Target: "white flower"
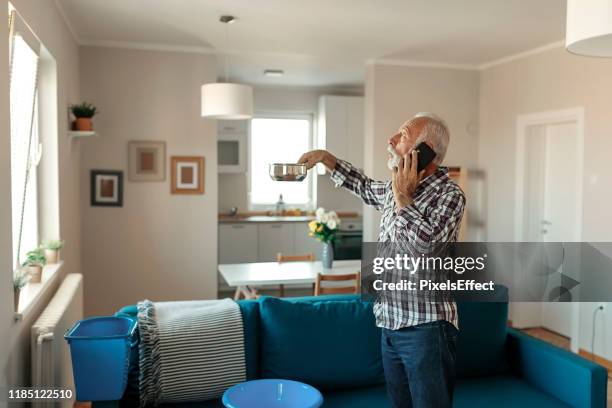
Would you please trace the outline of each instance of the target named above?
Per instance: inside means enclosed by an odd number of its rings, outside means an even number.
[[[326,224],[329,229],[333,230],[337,228],[337,223],[336,219],[332,218],[328,220]]]
[[[328,224],[327,223],[330,219],[329,213],[323,213],[318,221],[324,224]]]
[[[319,207],[315,212],[315,214],[317,219],[320,223],[323,216],[325,213],[325,209],[321,207]]]

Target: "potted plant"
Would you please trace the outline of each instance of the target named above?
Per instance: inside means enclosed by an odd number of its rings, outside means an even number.
[[[28,282],[29,275],[27,271],[21,268],[17,268],[13,273],[14,300],[14,308],[16,312],[18,310],[20,295],[21,290]]]
[[[28,271],[30,275],[30,282],[35,283],[40,283],[42,276],[42,269],[46,262],[44,251],[42,247],[39,247],[35,249],[26,253],[26,259],[21,266],[27,267]]]
[[[329,270],[332,266],[333,260],[333,243],[336,238],[336,232],[340,223],[340,219],[334,211],[327,211],[323,208],[318,208],[315,213],[316,219],[309,223],[309,236],[313,237],[322,242],[323,243],[322,258],[323,267]]]
[[[81,131],[92,131],[93,129],[92,117],[97,113],[97,108],[93,104],[86,102],[81,102],[83,103],[72,105],[70,106],[70,110],[76,119],[73,123],[74,130]]]
[[[48,240],[43,244],[46,261],[47,264],[55,264],[59,263],[60,259],[60,251],[64,244],[64,240]]]

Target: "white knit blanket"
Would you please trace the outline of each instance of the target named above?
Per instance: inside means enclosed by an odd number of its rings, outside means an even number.
[[[140,368],[139,386],[141,407],[183,401],[200,401],[220,397],[227,388],[246,379],[245,368],[243,326],[240,309],[236,303],[228,298],[222,300],[169,302],[153,302],[146,300],[138,303],[138,325],[140,336],[139,354]]]

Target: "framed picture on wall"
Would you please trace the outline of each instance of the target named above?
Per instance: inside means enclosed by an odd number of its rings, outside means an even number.
[[[90,179],[91,206],[107,206],[122,207],[123,203],[123,171],[101,170],[91,170]]]
[[[204,194],[204,157],[194,156],[171,156],[171,194]]]
[[[137,182],[144,181],[164,181],[166,177],[166,171],[165,167],[166,159],[166,146],[165,142],[155,141],[130,141],[128,144],[128,180]]]

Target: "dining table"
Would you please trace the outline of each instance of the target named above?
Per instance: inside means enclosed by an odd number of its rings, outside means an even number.
[[[230,287],[236,287],[234,299],[238,301],[242,296],[246,299],[254,299],[258,297],[257,287],[262,286],[296,284],[315,284],[318,273],[325,274],[347,274],[361,271],[361,260],[335,260],[330,268],[324,268],[321,261],[280,262],[263,262],[228,264],[219,264],[218,268],[220,273]]]

